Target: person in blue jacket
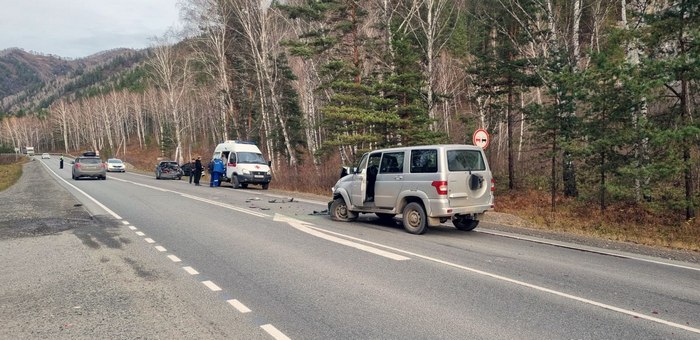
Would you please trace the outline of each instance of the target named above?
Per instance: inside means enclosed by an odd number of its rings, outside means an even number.
[[[212,176],[210,186],[219,187],[220,185],[220,180],[221,176],[224,172],[224,165],[223,161],[219,158],[215,158],[213,161],[212,172]]]

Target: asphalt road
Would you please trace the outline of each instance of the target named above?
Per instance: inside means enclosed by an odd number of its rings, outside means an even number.
[[[396,339],[700,339],[700,267],[696,264],[500,232],[486,225],[466,234],[446,224],[420,236],[406,234],[399,225],[380,224],[369,214],[356,223],[340,223],[313,212],[325,209],[325,202],[275,196],[256,188],[242,190],[190,186],[186,180],[157,180],[151,175],[110,173],[107,180],[70,180],[70,165],[59,171],[56,158],[27,165],[50,178],[70,203],[76,199],[91,216],[90,223],[39,237],[16,236],[0,239],[0,251],[10,263],[39,256],[20,252],[28,241],[62,237],[62,243],[43,246],[50,255],[39,260],[47,266],[55,262],[59,268],[76,261],[62,272],[48,270],[52,287],[80,280],[82,274],[97,280],[83,299],[92,303],[94,315],[104,314],[99,324],[109,338],[163,338]],[[43,287],[47,300],[78,287],[47,288],[41,283],[29,286],[22,282],[36,280],[37,273],[19,273],[10,266],[1,272],[0,285],[20,286],[0,294],[0,317],[7,318],[14,306],[32,296],[34,287]],[[40,307],[32,304],[29,309],[11,320],[10,336],[35,337],[26,331],[42,318],[22,318]],[[86,328],[69,329],[41,334],[91,338],[96,334]],[[80,262],[118,264],[117,268],[92,268]],[[85,259],[68,259],[77,248],[83,250]],[[134,329],[130,324],[143,318]]]

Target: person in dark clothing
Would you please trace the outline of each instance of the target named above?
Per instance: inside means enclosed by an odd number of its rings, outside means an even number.
[[[62,169],[63,169],[64,161],[62,154],[60,157],[59,166],[60,164],[59,168]]]
[[[194,182],[196,186],[200,186],[200,179],[202,174],[203,166],[202,168],[201,158],[202,157],[198,156],[195,161],[194,172]]]
[[[194,175],[195,160],[196,159],[192,158],[190,163],[189,172],[189,184],[192,184]]]

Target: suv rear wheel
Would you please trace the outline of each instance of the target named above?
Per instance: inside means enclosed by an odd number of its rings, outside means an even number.
[[[346,203],[342,197],[337,198],[331,203],[329,212],[332,220],[341,221],[346,222],[355,220],[357,218],[357,214],[349,211]]]
[[[403,225],[406,231],[413,234],[422,234],[426,232],[427,228],[427,220],[425,211],[423,207],[419,203],[414,202],[407,204],[403,211]]]

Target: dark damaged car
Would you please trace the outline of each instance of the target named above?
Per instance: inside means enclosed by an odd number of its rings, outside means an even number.
[[[158,163],[155,169],[155,173],[156,179],[181,179],[183,174],[181,169],[176,161],[162,161]]]

